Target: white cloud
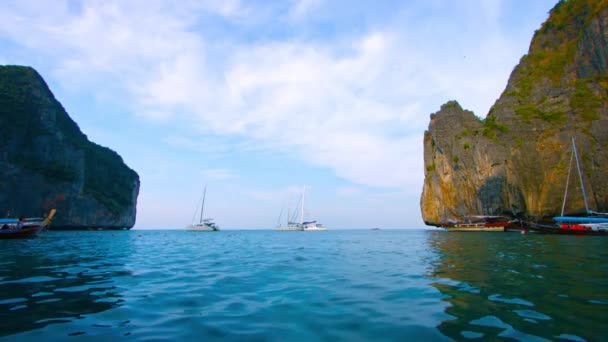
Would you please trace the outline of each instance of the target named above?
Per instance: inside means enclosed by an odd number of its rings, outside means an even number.
[[[319,8],[323,2],[323,0],[294,0],[293,5],[289,13],[289,18],[296,20],[300,19],[308,15],[312,12]]]
[[[362,192],[360,188],[349,186],[345,186],[341,187],[336,188],[336,195],[342,197],[351,197],[360,195]]]
[[[155,1],[88,1],[75,16],[64,1],[48,6],[26,1],[0,13],[0,33],[36,51],[42,51],[56,58],[58,74],[64,85],[88,88],[114,87],[139,117],[165,123],[184,122],[201,135],[237,136],[251,145],[278,150],[288,149],[310,163],[333,170],[336,174],[355,183],[376,186],[404,188],[417,193],[423,177],[422,154],[422,134],[428,123],[428,114],[447,100],[456,99],[482,117],[503,88],[508,74],[520,54],[508,40],[503,39],[497,27],[468,38],[459,37],[457,29],[467,18],[445,23],[432,22],[414,35],[410,26],[372,28],[357,36],[351,35],[327,41],[271,39],[244,41],[228,35],[221,44],[205,31],[195,32],[206,15],[217,15],[227,20],[242,20],[256,12],[237,1],[185,1],[174,7],[171,2]],[[299,17],[306,16],[323,4],[317,0],[300,0],[293,3],[291,15]],[[204,141],[173,137],[165,139],[170,145],[198,149],[223,149],[215,146],[205,148]],[[497,19],[500,15],[501,1],[481,0],[482,11]],[[231,174],[216,172],[221,177]]]

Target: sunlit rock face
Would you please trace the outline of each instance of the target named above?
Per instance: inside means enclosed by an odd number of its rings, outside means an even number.
[[[136,204],[139,188],[139,178],[136,172],[126,166],[121,157],[114,151],[90,142],[56,99],[41,76],[33,68],[18,66],[0,66],[0,217],[11,216],[40,217],[53,208],[57,209],[52,228],[76,229],[95,228],[117,229],[134,227],[136,215]]]
[[[452,100],[431,116],[429,127],[424,136],[425,181],[421,198],[422,219],[428,224],[435,225],[442,221],[469,215],[509,214],[515,216],[547,217],[561,213],[568,175],[572,148],[571,138],[576,138],[586,192],[591,210],[608,212],[608,0],[569,0],[559,2],[552,10],[549,18],[534,35],[528,54],[524,56],[511,74],[507,87],[483,121]],[[570,180],[566,213],[584,213],[585,208],[578,174],[574,166]]]

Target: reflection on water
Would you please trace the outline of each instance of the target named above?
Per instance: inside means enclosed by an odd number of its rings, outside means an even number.
[[[80,238],[82,233],[63,233],[49,232],[35,239],[21,240],[0,240],[0,336],[8,335],[43,327],[50,324],[68,322],[79,319],[85,315],[101,312],[121,304],[122,298],[115,284],[115,278],[130,275],[124,268],[121,260],[128,249],[112,248],[110,242],[110,234],[98,233],[101,239],[91,239],[84,242]],[[123,250],[119,253],[112,252]]]
[[[525,339],[543,338],[550,339],[561,338],[575,340],[580,339],[599,340],[605,338],[608,313],[608,267],[607,240],[601,237],[589,237],[481,233],[454,233],[434,232],[430,235],[429,243],[440,257],[433,263],[432,277],[437,278],[433,286],[442,292],[450,306],[445,312],[454,318],[443,321],[438,328],[444,334],[455,339],[482,337],[492,339],[502,338]]]
[[[285,233],[272,231],[225,231],[215,234],[179,231],[71,232],[48,232],[36,240],[0,241],[0,337],[22,341],[63,340],[71,336],[103,341],[126,337],[136,340],[384,341],[470,339],[536,339],[603,340],[608,314],[608,239],[600,237],[547,236],[492,233],[448,233],[433,231],[342,231]]]

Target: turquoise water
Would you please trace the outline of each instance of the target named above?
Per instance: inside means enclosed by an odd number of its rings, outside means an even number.
[[[226,231],[215,233],[177,231],[51,232],[32,240],[0,241],[0,336],[5,339],[32,340],[152,340],[369,341],[498,339],[533,340],[608,340],[608,238],[597,237],[523,235],[515,233],[448,233],[439,231],[403,230],[357,231],[359,230],[318,232]]]

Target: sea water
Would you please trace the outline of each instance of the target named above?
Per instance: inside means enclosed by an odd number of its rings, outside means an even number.
[[[154,340],[375,341],[496,339],[533,340],[608,340],[608,237],[525,235],[514,233],[453,233],[425,230],[333,230],[322,232],[232,231],[206,232],[133,230],[115,231],[48,232],[33,240],[0,240],[0,335],[2,339],[23,341],[76,340]]]

